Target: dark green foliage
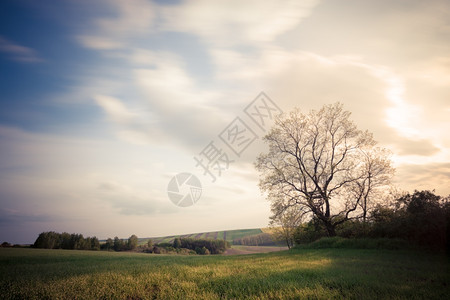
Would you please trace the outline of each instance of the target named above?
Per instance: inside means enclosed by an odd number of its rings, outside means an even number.
[[[35,242],[33,246],[34,248],[57,249],[85,250],[100,250],[100,245],[98,239],[95,237],[90,237],[84,238],[82,234],[70,234],[65,232],[60,234],[52,231],[50,232],[44,232],[39,235]]]
[[[341,237],[348,238],[363,238],[368,236],[371,227],[370,224],[357,220],[351,220],[344,223],[343,223],[337,227],[337,235]]]
[[[181,248],[184,248],[194,250],[199,254],[218,254],[223,253],[226,249],[230,247],[229,243],[223,240],[209,240],[185,238],[180,238],[181,244]],[[208,249],[209,253],[205,253],[207,252],[202,248]]]
[[[181,248],[181,242],[180,237],[179,239],[178,237],[174,239],[173,243],[173,247],[176,248]]]
[[[295,244],[299,245],[300,244],[310,243],[323,237],[327,236],[327,232],[325,228],[322,223],[316,218],[314,218],[305,224],[300,225],[294,233],[294,238]]]
[[[36,248],[41,248],[50,249],[59,248],[61,245],[59,243],[60,238],[56,232],[42,232],[38,237],[35,242],[33,246]]]
[[[436,249],[446,249],[450,252],[449,246],[450,216],[450,204],[448,198],[442,198],[429,191],[416,191],[412,194],[408,194],[401,197],[397,200],[395,207],[379,206],[374,209],[367,224],[357,220],[349,221],[340,225],[337,229],[338,236],[348,238],[401,239],[420,246]],[[309,222],[300,226],[295,235],[295,241],[297,245],[301,244],[310,243],[317,240],[325,235],[325,231],[322,225],[313,219]],[[327,243],[334,240],[327,240]]]
[[[275,245],[275,242],[271,234],[265,233],[259,233],[261,234],[252,235],[233,240],[233,244],[236,245],[259,246],[268,246]]]
[[[375,237],[401,238],[417,244],[432,248],[439,248],[444,249],[449,243],[448,239],[449,221],[450,207],[448,199],[443,199],[432,192],[428,191],[415,191],[412,195],[408,194],[398,199],[396,208],[377,207],[372,216],[373,220],[368,236]]]
[[[133,250],[137,248],[138,244],[138,237],[135,235],[131,235],[133,236],[130,236],[127,242],[127,249],[129,250]]]
[[[114,241],[110,238],[108,238],[105,243],[101,245],[101,250],[105,250],[109,251],[114,249]]]
[[[91,238],[91,249],[94,250],[100,250],[100,245],[99,240],[95,237],[93,238]]]
[[[116,237],[114,237],[113,243],[113,247],[114,251],[119,251],[123,250],[124,246],[123,240],[119,239],[116,235]]]
[[[201,247],[196,247],[195,252],[200,255],[209,255],[210,253],[210,252],[204,245],[203,247],[199,248]]]

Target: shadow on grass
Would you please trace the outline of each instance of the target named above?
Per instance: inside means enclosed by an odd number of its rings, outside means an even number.
[[[293,250],[289,258],[295,258],[295,263],[281,270],[274,269],[256,270],[233,275],[213,278],[198,285],[200,289],[206,289],[211,291],[220,298],[259,298],[263,299],[278,298],[312,298],[329,299],[333,298],[352,299],[445,299],[450,294],[449,279],[449,265],[445,257],[439,256],[424,257],[422,254],[414,252],[343,249],[322,249],[318,250]],[[319,262],[314,264],[315,259]]]

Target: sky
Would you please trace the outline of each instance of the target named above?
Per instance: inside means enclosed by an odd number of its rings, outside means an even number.
[[[258,189],[258,175],[253,164],[257,156],[266,149],[261,139],[270,127],[270,109],[266,110],[264,126],[259,127],[253,109],[262,103],[286,113],[298,106],[304,112],[340,101],[359,128],[371,131],[380,146],[390,149],[396,172],[394,184],[401,191],[429,189],[443,196],[450,194],[450,7],[449,1],[383,0],[224,1],[66,0],[56,1],[4,0],[0,2],[0,242],[33,243],[40,232],[49,231],[76,233],[100,238],[137,236],[148,237],[232,229],[267,227],[271,206]],[[175,205],[168,196],[169,182],[180,173],[192,174],[201,184],[201,194],[195,204],[185,207]],[[209,169],[209,174],[200,166],[213,156],[221,169]],[[179,194],[186,193],[186,185],[181,185]],[[229,135],[244,130],[244,135]]]

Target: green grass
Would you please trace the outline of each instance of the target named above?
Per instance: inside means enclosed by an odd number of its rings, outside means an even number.
[[[242,238],[246,236],[249,236],[258,234],[262,233],[262,230],[259,228],[255,229],[248,229],[232,230],[226,231],[227,233],[227,241],[232,241],[235,239]]]
[[[0,249],[0,293],[2,299],[72,299],[76,298],[87,299],[302,299],[446,299],[450,292],[449,262],[447,256],[404,250],[390,250],[334,248],[330,249],[298,249],[273,253],[235,256],[171,256],[144,254],[61,250],[21,249]]]
[[[398,239],[378,238],[359,238],[351,239],[339,237],[325,237],[308,244],[304,244],[296,246],[296,248],[303,249],[337,248],[364,249],[381,249],[398,250],[402,249],[404,250],[416,248],[409,244],[407,241]]]

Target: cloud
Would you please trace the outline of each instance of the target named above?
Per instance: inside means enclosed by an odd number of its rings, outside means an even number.
[[[8,58],[15,61],[27,63],[34,63],[41,62],[44,60],[39,57],[37,53],[34,49],[26,47],[19,45],[0,36],[0,51],[6,54]]]
[[[156,13],[156,5],[149,1],[143,0],[137,0],[125,1],[116,0],[105,2],[105,4],[108,8],[113,11],[112,16],[99,18],[95,20],[93,25],[94,29],[89,30],[89,33],[82,34],[78,36],[79,42],[86,47],[97,50],[110,50],[123,48],[128,45],[128,41],[140,36],[149,34],[152,30]]]
[[[99,50],[111,50],[124,47],[124,43],[110,38],[98,36],[94,36],[84,35],[83,36],[79,36],[78,39],[85,47],[94,49]]]
[[[152,215],[159,214],[170,214],[179,211],[179,209],[166,199],[166,195],[162,191],[152,190],[150,194],[148,191],[141,190],[135,186],[131,186],[123,183],[111,182],[100,182],[97,188],[99,201],[106,203],[109,205],[121,215],[132,216]],[[153,199],[148,199],[151,193]]]
[[[223,106],[227,106],[231,104],[223,100],[226,95],[221,95],[219,91],[215,92],[203,89],[198,84],[187,71],[183,60],[173,53],[136,49],[123,58],[128,63],[124,68],[134,76],[123,78],[120,83],[126,83],[126,87],[116,93],[127,96],[120,97],[100,95],[94,96],[95,101],[107,115],[115,126],[118,136],[128,141],[141,144],[170,142],[187,149],[192,153],[192,149],[199,150],[207,140],[219,133],[221,128],[227,121],[227,113],[222,111]]]
[[[114,109],[111,99],[125,99],[117,94],[98,91],[98,95],[108,95],[108,100],[96,98],[96,102],[106,112],[113,122],[120,123],[116,132],[119,137],[132,142],[145,144],[152,140],[176,140],[180,145],[193,149],[199,149],[207,140],[216,135],[231,119],[230,108],[240,111],[239,99],[234,99],[235,103],[226,98],[229,93],[222,88],[213,90],[201,84],[188,72],[185,63],[181,57],[167,51],[154,51],[149,49],[151,38],[168,31],[185,33],[198,36],[216,47],[273,41],[277,37],[295,27],[301,20],[309,15],[319,1],[286,1],[280,4],[277,0],[262,3],[256,1],[243,3],[238,1],[215,3],[208,1],[184,1],[176,5],[157,4],[146,1],[115,1],[107,5],[110,16],[97,18],[93,21],[94,29],[78,36],[78,40],[86,47],[97,50],[109,57],[113,56],[121,61],[126,72],[131,72],[135,78],[117,79],[118,83],[128,82],[128,87],[136,87],[146,99],[137,100],[141,108],[151,111],[152,116],[157,116],[157,121],[149,128],[138,120],[124,125],[124,113],[130,121],[130,115],[126,113],[130,101],[114,101]],[[254,74],[255,70],[248,69],[247,81]],[[222,76],[222,70],[218,70],[218,78]],[[206,51],[220,51],[212,48]],[[228,105],[228,111],[221,109]],[[123,90],[121,94],[130,94]],[[114,55],[108,50],[115,50]]]
[[[128,123],[136,118],[136,114],[128,110],[128,108],[118,99],[113,97],[101,95],[93,96],[96,102],[115,122],[124,123]]]
[[[433,144],[430,140],[424,139],[413,140],[399,137],[394,145],[397,147],[399,155],[410,155],[429,156],[433,155],[439,152],[441,150]]]
[[[70,212],[71,216],[79,218],[97,214],[105,203],[110,203],[110,208],[119,206],[131,208],[136,206],[135,213],[141,207],[145,214],[166,212],[164,204],[170,205],[163,192],[156,192],[160,186],[166,184],[164,176],[157,176],[165,171],[163,166],[155,167],[155,159],[161,161],[157,150],[143,148],[102,140],[87,140],[57,136],[36,134],[13,128],[0,127],[0,169],[2,173],[0,184],[0,200],[2,208],[30,215],[63,215]],[[84,210],[90,208],[89,213]]]
[[[403,164],[397,167],[397,170],[395,180],[403,188],[409,191],[426,189],[428,190],[432,190],[436,189],[436,192],[442,196],[446,196],[450,194],[450,188],[448,184],[450,181],[450,163],[446,162],[441,163],[437,162],[436,163],[420,164]]]
[[[292,29],[305,18],[309,16],[314,7],[318,4],[319,0],[296,1],[292,0],[280,1],[275,0],[262,2],[254,0],[244,2],[235,0],[231,1],[212,2],[207,0],[195,1],[183,1],[177,5],[156,4],[149,1],[142,0],[124,1],[115,0],[106,3],[111,16],[98,18],[93,22],[94,30],[78,36],[78,39],[85,47],[98,50],[109,50],[125,48],[130,40],[137,40],[136,38],[162,32],[181,32],[195,35],[201,37],[206,43],[223,46],[228,46],[240,44],[251,44],[257,42],[270,42],[282,34]]]
[[[259,42],[268,42],[272,41],[277,37],[298,25],[302,19],[310,15],[313,8],[317,5],[319,1],[312,0],[302,1],[247,1],[243,2],[238,0],[232,1],[213,2],[206,0],[200,1],[184,1],[180,5],[163,7],[162,12],[163,21],[162,30],[184,32],[197,35],[203,38],[207,42],[215,45],[226,46]]]

